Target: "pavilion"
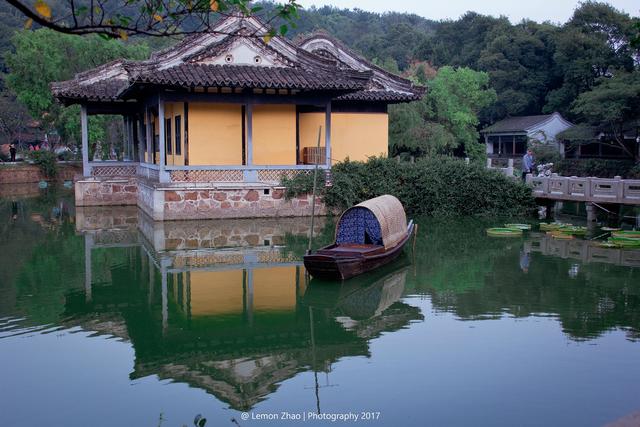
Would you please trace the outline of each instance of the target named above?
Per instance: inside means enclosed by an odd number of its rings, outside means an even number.
[[[371,156],[386,155],[388,144],[388,104],[419,100],[425,89],[375,66],[326,34],[314,34],[294,42],[277,36],[267,41],[258,35],[268,31],[258,18],[233,15],[222,20],[208,33],[188,37],[172,47],[155,53],[146,61],[118,60],[76,75],[74,79],[52,84],[54,96],[65,105],[77,104],[81,106],[83,177],[76,181],[76,204],[83,205],[136,204],[157,220],[170,219],[309,215],[309,197],[285,201],[280,183],[282,177],[309,172],[315,168],[330,169],[332,163],[346,159],[365,160]],[[88,115],[115,114],[124,118],[124,155],[121,161],[90,161]]]

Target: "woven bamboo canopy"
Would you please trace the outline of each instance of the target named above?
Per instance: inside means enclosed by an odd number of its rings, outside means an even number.
[[[336,241],[339,242],[341,235],[341,228],[349,226],[348,222],[353,220],[351,213],[355,211],[364,209],[372,213],[380,227],[380,236],[385,249],[391,248],[397,245],[401,240],[407,236],[407,221],[404,209],[400,201],[395,197],[391,195],[384,195],[364,201],[344,211],[339,220],[336,229]]]

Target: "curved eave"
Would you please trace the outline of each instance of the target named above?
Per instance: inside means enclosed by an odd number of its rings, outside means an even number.
[[[424,95],[421,93],[402,93],[390,91],[360,91],[336,97],[334,101],[347,102],[360,102],[383,103],[388,104],[412,102],[420,100]]]

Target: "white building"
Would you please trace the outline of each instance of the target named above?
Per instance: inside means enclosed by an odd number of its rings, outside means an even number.
[[[564,119],[559,113],[555,112],[553,114],[545,115],[510,117],[497,122],[481,131],[484,138],[488,157],[497,158],[506,158],[521,157],[526,151],[529,141],[535,141],[548,144],[555,144],[559,152],[564,156],[564,145],[562,141],[556,141],[556,135],[575,125]]]

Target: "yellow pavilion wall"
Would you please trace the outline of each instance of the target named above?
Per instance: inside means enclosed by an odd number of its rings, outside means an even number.
[[[252,114],[253,120],[253,126],[252,130],[253,140],[253,163],[257,165],[296,165],[296,105],[254,105]]]
[[[188,145],[190,165],[242,165],[242,111],[240,105],[232,104],[198,103],[189,103],[188,120],[188,126],[189,138]]]
[[[331,156],[334,164],[347,158],[356,161],[366,161],[368,157],[381,155],[386,156],[388,152],[388,115],[384,113],[332,113],[331,119]],[[317,143],[319,125],[322,126],[321,139],[321,146],[324,146],[325,114],[320,112],[315,113],[301,113],[299,122],[300,132],[300,147],[315,147]]]

